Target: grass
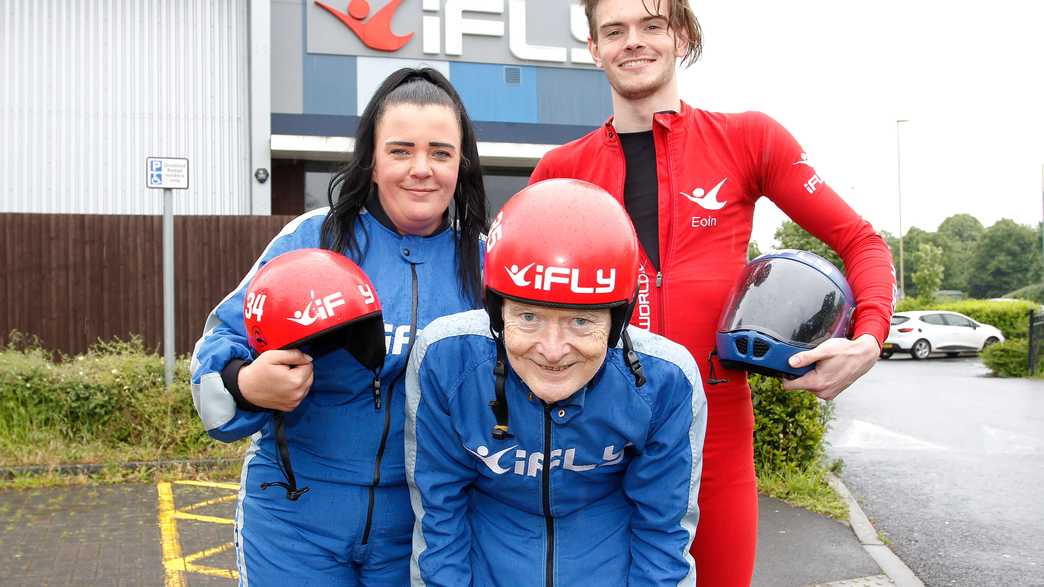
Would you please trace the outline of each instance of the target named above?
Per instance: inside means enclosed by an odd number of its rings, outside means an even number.
[[[188,479],[216,481],[238,481],[242,463],[238,456],[230,461],[202,466],[184,462],[172,463],[143,464],[133,467],[127,467],[119,462],[109,461],[98,471],[89,473],[80,472],[72,473],[54,469],[35,472],[17,472],[7,478],[0,478],[0,489],[30,489],[84,485],[101,485],[135,483],[152,483]]]
[[[32,441],[4,442],[0,438],[0,468],[9,468],[29,466],[55,467],[60,465],[75,464],[145,462],[183,459],[206,460],[237,458],[243,454],[247,440],[230,444],[220,443],[215,441],[190,454],[174,454],[168,447],[123,445],[115,447],[101,441],[86,439],[80,442],[71,442],[42,430]]]
[[[758,491],[763,494],[780,500],[793,506],[798,507],[842,521],[848,521],[848,507],[838,494],[826,482],[826,473],[839,467],[836,461],[828,468],[822,465],[817,465],[804,469],[789,468],[779,471],[763,471],[758,474]]]

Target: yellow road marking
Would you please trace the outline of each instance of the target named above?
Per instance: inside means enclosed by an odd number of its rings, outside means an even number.
[[[212,499],[182,507],[179,511],[184,512],[190,511],[201,508],[222,503],[233,502],[236,500],[237,496],[236,494],[229,495]]]
[[[184,557],[185,563],[193,563],[197,560],[207,558],[214,555],[219,554],[229,549],[233,546],[232,541],[221,545],[200,551]]]
[[[161,537],[166,587],[186,587],[186,572],[237,580],[238,572],[234,569],[227,569],[198,564],[196,562],[232,549],[234,545],[230,542],[189,554],[183,556],[177,525],[177,520],[188,520],[200,522],[230,525],[234,523],[233,519],[190,513],[190,512],[207,506],[234,501],[238,496],[234,494],[210,499],[176,508],[174,498],[173,485],[182,485],[238,491],[239,485],[235,483],[224,483],[188,480],[157,483],[158,507],[158,519]]]
[[[210,576],[221,577],[237,580],[239,575],[235,569],[225,569],[193,564],[195,560],[204,559],[231,549],[233,545],[232,541],[224,544],[195,553],[184,557],[185,566],[188,571]]]
[[[184,566],[181,554],[181,549],[177,534],[176,523],[173,514],[175,510],[172,490],[170,482],[161,482],[157,485],[159,516],[159,525],[161,533],[161,543],[164,561],[166,587],[187,587],[183,572]],[[179,569],[177,562],[182,562]]]
[[[173,513],[173,517],[180,520],[190,520],[220,524],[234,524],[233,520],[229,518],[223,518],[219,517],[195,514],[185,512],[183,511],[176,511]]]
[[[238,483],[217,482],[190,480],[178,480],[173,483],[180,485],[185,485],[233,490],[238,491],[240,487]]]

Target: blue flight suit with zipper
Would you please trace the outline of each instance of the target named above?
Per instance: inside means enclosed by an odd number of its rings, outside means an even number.
[[[511,437],[497,441],[491,434],[496,421],[489,404],[495,397],[496,346],[485,311],[471,311],[436,320],[418,338],[407,373],[406,462],[412,502],[416,517],[411,572],[413,585],[452,586],[695,585],[696,570],[688,551],[698,519],[697,499],[702,461],[701,450],[706,424],[706,400],[693,358],[683,347],[664,338],[633,327],[628,330],[648,382],[639,388],[619,346],[609,350],[604,364],[587,385],[565,400],[546,406],[509,367],[505,387]]]
[[[254,411],[238,405],[221,376],[231,361],[251,361],[254,357],[243,330],[244,295],[252,276],[268,261],[286,251],[320,246],[320,229],[329,209],[324,207],[294,219],[274,238],[242,282],[210,314],[192,357],[192,390],[195,406],[209,435],[226,443],[251,436],[243,467],[235,523],[235,543],[241,585],[402,585],[408,582],[412,513],[405,481],[403,454],[404,373],[412,335],[437,317],[476,307],[462,293],[457,278],[455,234],[447,227],[428,237],[398,235],[378,207],[378,215],[362,212],[355,227],[362,258],[355,260],[375,285],[385,324],[387,355],[380,375],[383,399],[378,410],[373,390],[373,374],[342,349],[315,359],[311,390],[296,409],[284,415],[287,444],[298,486],[310,489],[294,502],[279,486],[261,490],[261,483],[283,481],[272,411]]]

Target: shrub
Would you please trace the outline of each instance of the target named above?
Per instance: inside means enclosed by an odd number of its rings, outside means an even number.
[[[162,357],[146,353],[139,339],[98,343],[84,355],[53,361],[49,352],[35,346],[20,348],[12,344],[0,351],[0,464],[18,464],[35,454],[43,458],[74,459],[87,447],[95,451],[128,449],[133,454],[156,458],[178,458],[201,456],[212,444],[199,422],[192,404],[188,381],[187,360],[178,361],[174,384],[169,390],[164,387],[164,366]],[[53,450],[66,451],[64,455],[47,455]]]
[[[823,439],[831,412],[830,405],[820,401],[812,394],[802,391],[785,391],[779,379],[753,374],[749,378],[755,414],[754,441],[755,464],[759,474],[790,469],[806,470],[818,463],[823,454]]]
[[[1026,301],[998,302],[993,302],[982,300],[966,300],[951,302],[924,304],[919,300],[911,298],[900,300],[896,311],[929,310],[941,310],[958,312],[968,316],[979,322],[992,325],[1000,329],[1006,338],[1026,338],[1028,331],[1028,311],[1040,308],[1038,304]]]
[[[1002,297],[1022,299],[1032,301],[1033,301],[1039,304],[1044,304],[1044,283],[1037,283],[1039,284],[1030,285],[1006,294]]]
[[[1028,343],[1026,339],[1015,339],[992,345],[982,352],[982,362],[996,375],[1002,377],[1024,377],[1028,375]]]

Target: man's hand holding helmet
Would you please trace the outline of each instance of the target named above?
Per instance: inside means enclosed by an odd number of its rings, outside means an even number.
[[[811,350],[799,353],[791,357],[789,361],[790,365],[795,368],[815,364],[817,368],[794,380],[784,380],[783,387],[787,390],[807,390],[823,400],[832,400],[875,365],[881,350],[875,337],[869,334],[864,334],[854,340],[839,338],[829,339]]]

